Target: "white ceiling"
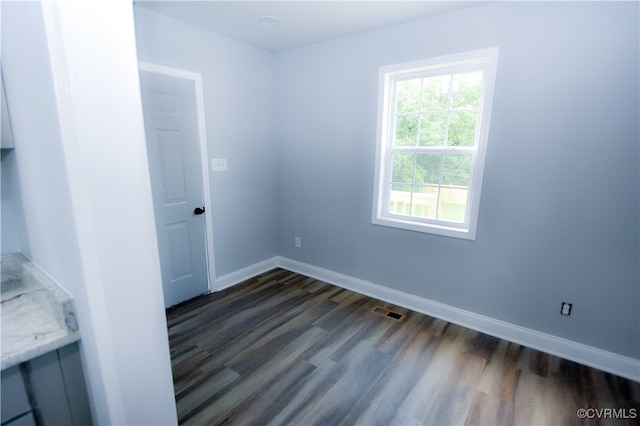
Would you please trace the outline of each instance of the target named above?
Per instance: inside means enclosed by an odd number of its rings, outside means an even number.
[[[179,0],[137,0],[135,4],[187,22],[228,36],[271,51],[278,51],[327,40],[464,8],[476,6],[483,1],[435,1],[431,0],[413,1],[343,1],[317,0],[277,1],[210,0],[206,1]],[[279,19],[279,24],[275,26],[267,26],[260,24],[257,19],[262,16],[272,16]]]

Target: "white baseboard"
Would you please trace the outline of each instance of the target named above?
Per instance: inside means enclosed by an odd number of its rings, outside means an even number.
[[[216,278],[214,288],[211,289],[211,292],[217,292],[225,289],[261,274],[277,267],[277,257],[273,257],[233,272]]]
[[[217,286],[216,291],[226,288],[274,268],[278,267],[301,274],[390,303],[503,339],[605,371],[640,383],[640,360],[618,354],[552,335],[485,316],[379,285],[367,281],[287,258],[277,256],[272,258],[216,279]]]

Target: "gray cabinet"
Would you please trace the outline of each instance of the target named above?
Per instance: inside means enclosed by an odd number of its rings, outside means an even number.
[[[15,366],[2,372],[1,415],[1,419],[2,425],[9,425],[14,426],[19,424],[22,425],[35,424],[32,413],[31,406],[20,366]]]
[[[92,425],[92,420],[80,356],[77,343],[73,343],[2,372],[2,426],[37,425]]]

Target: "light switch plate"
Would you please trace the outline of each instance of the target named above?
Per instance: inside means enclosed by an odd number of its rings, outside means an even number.
[[[213,158],[212,161],[212,171],[215,172],[227,171],[227,159],[225,158]]]

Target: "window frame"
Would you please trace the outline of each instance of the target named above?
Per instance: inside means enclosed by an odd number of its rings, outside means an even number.
[[[475,241],[487,146],[499,48],[493,47],[380,67],[379,76],[377,137],[374,193],[372,215],[373,224]],[[393,152],[434,153],[445,152],[437,147],[416,146],[412,147],[393,147],[395,106],[395,87],[399,81],[415,78],[421,78],[475,70],[483,70],[483,85],[480,98],[476,141],[473,147],[446,147],[446,152],[468,152],[472,153],[465,221],[461,223],[389,213],[390,186],[393,163],[391,157]]]

